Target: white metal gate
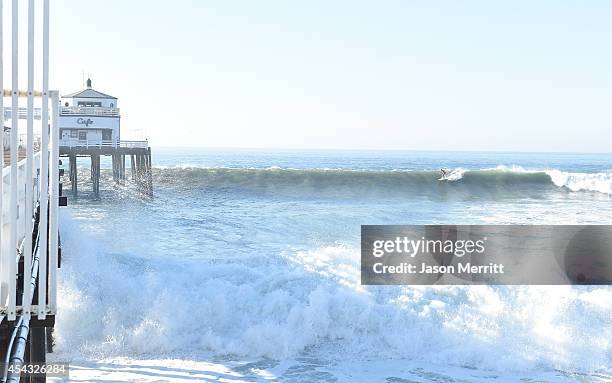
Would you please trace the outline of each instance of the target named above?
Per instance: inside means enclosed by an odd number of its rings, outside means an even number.
[[[33,313],[39,320],[56,313],[56,287],[58,260],[58,239],[59,161],[58,132],[59,96],[57,91],[49,91],[49,0],[28,0],[24,11],[20,14],[20,6],[25,5],[27,1],[14,0],[0,2],[0,23],[2,23],[4,8],[10,8],[11,51],[10,70],[11,76],[10,89],[5,90],[4,69],[9,63],[0,57],[0,88],[3,92],[0,102],[0,113],[4,134],[11,136],[2,147],[2,181],[0,185],[0,320],[15,320],[18,315],[28,319]],[[19,53],[21,47],[27,49],[27,80],[25,90],[20,90],[20,70]],[[32,273],[38,274],[38,284],[37,305],[31,305],[34,286],[30,284]],[[27,39],[20,45],[19,26],[23,18],[27,20]],[[39,212],[39,231],[38,241],[33,241],[32,236],[37,208]],[[17,273],[20,258],[23,257],[23,272],[22,285],[18,285]],[[35,25],[35,12],[42,12],[42,25]],[[35,68],[41,66],[40,83],[35,84]],[[0,53],[5,43],[2,25],[0,25]],[[18,290],[23,292],[22,304],[18,306]],[[35,33],[39,36],[42,46],[35,46]],[[4,105],[10,100],[10,109]],[[5,165],[5,158],[11,162]],[[38,268],[31,268],[37,262]]]

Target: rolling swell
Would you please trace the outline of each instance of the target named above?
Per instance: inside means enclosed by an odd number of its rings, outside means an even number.
[[[572,191],[598,192],[608,194],[612,188],[612,176],[606,173],[567,173],[556,170],[548,171],[533,171],[497,169],[475,170],[454,169],[448,180],[439,181],[440,171],[376,171],[325,169],[282,169],[278,168],[256,169],[177,167],[156,169],[156,184],[167,185],[179,188],[197,188],[201,190],[275,196],[352,198],[381,196],[385,197],[403,197],[414,195],[433,197],[487,197],[496,198],[524,196],[536,196],[551,192],[564,193]]]

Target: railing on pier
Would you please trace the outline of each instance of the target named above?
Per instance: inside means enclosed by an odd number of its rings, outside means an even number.
[[[76,115],[99,116],[107,116],[116,117],[120,115],[120,108],[98,107],[70,106],[72,107],[61,107],[60,115]]]
[[[144,149],[148,148],[148,141],[146,140],[142,141],[128,140],[121,140],[118,147],[123,148],[142,148]]]
[[[59,95],[57,91],[49,91],[49,0],[0,2],[0,23],[4,21],[2,7],[8,4],[10,8],[9,29],[11,36],[11,90],[4,90],[4,54],[0,62],[0,116],[4,127],[6,115],[4,108],[5,98],[10,99],[10,129],[8,145],[2,145],[0,192],[0,324],[14,330],[11,342],[3,343],[1,353],[6,355],[10,365],[19,368],[23,362],[26,338],[32,347],[30,357],[34,361],[40,361],[44,338],[33,337],[29,332],[30,323],[37,320],[38,326],[47,327],[53,322],[57,304],[56,286],[59,252],[58,211],[59,195],[59,147],[58,143]],[[20,90],[19,77],[20,58],[19,45],[20,16],[18,6],[27,3],[27,73],[27,88]],[[40,4],[42,27],[39,31],[41,38],[35,38],[35,5]],[[35,58],[41,61],[41,91],[35,91]],[[4,365],[2,381],[19,382],[19,374],[10,373]],[[3,52],[4,28],[0,24],[0,52]],[[35,111],[33,98],[40,98],[40,112]],[[35,41],[41,41],[41,56],[34,49]],[[5,167],[4,155],[8,152],[10,164]],[[35,145],[35,136],[40,136],[39,151]],[[20,161],[19,151],[25,149],[24,159]],[[25,138],[20,149],[20,135],[25,133]],[[23,127],[20,120],[26,120]]]
[[[6,161],[7,157],[10,153],[11,133],[9,128],[3,132],[3,146],[5,150],[5,163],[8,164],[11,162]],[[27,134],[23,134],[19,133],[19,148],[24,149],[25,151],[27,140]],[[35,134],[34,141],[34,151],[36,152],[40,150],[41,139],[40,135]],[[23,120],[27,118],[19,118]],[[20,156],[19,160],[23,159]]]
[[[148,141],[120,140],[83,140],[67,138],[64,138],[60,140],[59,144],[62,149],[67,148],[71,149],[74,148],[141,148],[145,149],[148,148]]]
[[[19,119],[26,119],[27,117],[28,109],[24,107],[19,107],[18,112]],[[4,108],[4,119],[9,121],[12,117],[12,108],[8,107]],[[41,109],[39,108],[35,108],[34,111],[34,119],[36,120],[40,120],[41,118]]]

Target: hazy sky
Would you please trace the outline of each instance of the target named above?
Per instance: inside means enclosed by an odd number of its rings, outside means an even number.
[[[122,128],[147,136],[154,146],[379,149],[569,151],[612,152],[612,1],[603,1],[227,1],[52,0],[52,86],[67,94],[82,88],[82,71],[92,76],[94,88],[118,97],[123,116]]]

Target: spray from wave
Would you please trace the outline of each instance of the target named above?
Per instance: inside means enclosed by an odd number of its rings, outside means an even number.
[[[612,292],[609,288],[539,287],[363,287],[359,285],[359,249],[341,244],[268,256],[269,262],[232,262],[189,259],[173,256],[150,258],[143,254],[109,252],[97,241],[81,231],[69,215],[62,216],[62,234],[64,257],[59,294],[61,319],[57,324],[58,352],[96,357],[125,355],[174,356],[186,355],[284,358],[331,347],[335,355],[347,358],[402,358],[496,370],[527,370],[537,368],[592,371],[608,368],[612,361]]]
[[[612,194],[612,173],[592,173],[588,174],[582,173],[575,173],[563,172],[556,170],[546,171],[554,184],[561,187],[565,187],[573,191],[594,191],[606,194]]]

